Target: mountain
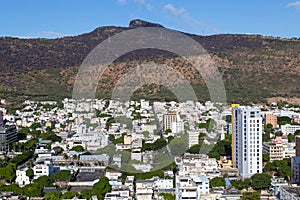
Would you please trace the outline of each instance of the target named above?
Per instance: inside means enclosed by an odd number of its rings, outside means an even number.
[[[49,99],[59,99],[72,96],[72,89],[76,75],[81,64],[90,51],[103,41],[120,32],[140,27],[163,27],[162,25],[137,19],[131,21],[128,27],[109,26],[97,28],[91,32],[79,35],[54,39],[24,39],[9,37],[0,37],[0,91],[1,97],[8,98],[15,101],[28,98]],[[261,102],[271,98],[297,101],[300,99],[300,39],[286,39],[257,35],[235,34],[224,34],[205,36],[184,33],[198,42],[207,50],[215,62],[222,76],[226,89],[228,102]],[[151,49],[142,49],[125,55],[116,60],[107,70],[98,82],[98,97],[108,97],[114,86],[123,74],[135,65],[146,59],[152,58],[168,64],[183,74],[192,84],[200,100],[208,100],[209,98],[205,84],[199,74],[195,74],[193,68],[183,67],[185,61],[169,53]],[[173,94],[164,87],[156,85],[147,85],[142,87],[135,93],[135,97],[174,99]]]

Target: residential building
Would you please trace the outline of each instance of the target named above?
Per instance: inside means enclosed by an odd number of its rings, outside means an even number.
[[[133,195],[134,191],[134,176],[127,176],[126,178],[125,185],[129,187],[131,197]]]
[[[235,106],[234,109],[234,113],[233,117],[234,123],[234,129],[233,134],[234,138],[233,145],[234,156],[233,154],[234,162],[233,161],[234,167],[239,169],[239,174],[244,178],[250,178],[253,174],[262,172],[262,118],[260,114],[260,110],[254,108],[242,106]]]
[[[131,156],[131,160],[136,160],[141,162],[142,160],[142,156],[141,149],[137,148],[139,149],[132,149]]]
[[[234,132],[235,127],[234,123],[235,125],[235,121],[234,108],[241,105],[239,104],[232,104],[231,107],[231,126],[232,142],[232,149],[231,158],[233,163],[235,159],[234,160],[235,152],[234,153],[235,148],[234,148],[235,146],[234,139],[235,135],[233,134]]]
[[[272,113],[267,113],[265,117],[265,124],[272,124],[273,128],[278,128],[277,119],[277,115],[271,114]]]
[[[295,154],[296,152],[296,156],[300,156],[300,136],[295,136],[295,141],[296,145],[295,150],[296,148]]]
[[[292,121],[294,123],[300,124],[300,116],[293,116]]]
[[[292,182],[295,183],[299,184],[300,182],[300,157],[298,156],[294,157],[291,160],[292,176]]]
[[[215,158],[210,158],[209,159],[207,155],[191,154],[186,153],[181,157],[179,157],[175,158],[176,165],[177,165],[179,169],[178,174],[181,176],[192,176],[190,175],[199,176],[207,176],[208,178],[212,178],[216,177],[220,175],[219,170],[218,164]]]
[[[300,125],[296,125],[286,124],[285,125],[281,125],[281,132],[285,135],[293,134],[298,130],[300,130]]]
[[[27,172],[28,168],[22,168],[24,169],[16,170],[16,177],[15,181],[17,185],[18,184],[20,187],[30,184],[30,180],[28,176],[26,174],[26,170]]]
[[[280,200],[300,200],[300,187],[286,186],[284,186],[280,188]]]
[[[137,180],[136,183],[136,193],[135,195],[137,200],[152,200],[153,194],[153,185],[154,181],[152,180]]]
[[[192,181],[190,177],[181,177],[177,176],[176,179],[176,200],[187,199],[192,199],[196,200],[200,198],[197,198],[197,187],[195,183],[195,182]]]
[[[181,134],[184,130],[184,123],[181,121],[175,121],[177,122],[172,122],[172,124],[171,129],[173,134],[176,135]]]
[[[287,181],[283,178],[272,178],[270,189],[270,191],[271,195],[275,196],[279,196],[280,194],[280,188],[284,186],[288,186],[289,185]]]
[[[108,166],[109,162],[109,155],[105,154],[101,154],[99,155],[80,155],[79,158],[79,162],[82,163],[87,163],[91,165],[92,166],[94,166],[96,163],[101,166]]]
[[[154,186],[155,190],[159,190],[157,191],[164,190],[168,190],[173,189],[173,179],[163,179],[159,178],[155,180],[154,183],[153,188]]]
[[[17,142],[18,141],[17,134],[17,129],[15,125],[6,125],[4,126],[0,126],[0,151],[8,151],[9,149],[9,144],[13,142]]]
[[[189,148],[195,145],[199,144],[199,132],[197,131],[188,131],[187,134],[188,148]]]
[[[34,179],[36,179],[42,176],[50,176],[53,172],[54,168],[53,170],[53,163],[52,159],[44,159],[46,160],[38,161],[36,164],[33,168],[34,174]]]
[[[200,199],[202,194],[209,194],[209,182],[206,176],[177,176],[176,179],[176,200],[187,199],[192,199],[196,200]]]
[[[268,154],[270,158],[270,160],[271,162],[275,160],[282,160],[284,157],[283,146],[281,142],[279,143],[278,143],[274,141],[273,142],[263,143],[263,154]]]
[[[172,130],[172,124],[173,122],[177,122],[177,116],[176,112],[170,112],[168,113],[163,115],[163,129],[164,131],[168,129]]]

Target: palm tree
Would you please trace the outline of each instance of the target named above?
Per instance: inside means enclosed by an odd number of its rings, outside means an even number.
[[[69,156],[65,153],[63,156],[63,157],[66,161],[67,166],[68,168],[68,162]]]
[[[75,153],[72,157],[74,163],[76,163],[76,166],[77,164],[78,157]],[[74,162],[75,159],[76,162]]]

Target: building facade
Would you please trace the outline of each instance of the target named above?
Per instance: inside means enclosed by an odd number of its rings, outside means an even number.
[[[278,128],[277,117],[278,116],[273,114],[267,113],[265,119],[265,124],[272,124],[273,128]]]
[[[260,114],[260,110],[254,108],[242,106],[235,106],[234,109],[234,123],[233,121],[234,126],[233,131],[234,129],[233,136],[234,140],[233,141],[233,161],[234,167],[239,169],[239,174],[244,178],[250,178],[253,174],[262,172],[262,118]]]
[[[294,183],[298,183],[296,184],[300,183],[300,157],[298,156],[294,157],[291,160],[292,176],[292,182]]]
[[[195,145],[199,144],[199,132],[197,131],[189,131],[187,132],[187,136],[188,148],[189,148]]]
[[[17,134],[17,129],[15,125],[11,125],[7,126],[0,126],[0,151],[8,151],[9,149],[9,147],[12,142],[16,142],[18,141]]]
[[[275,160],[282,160],[285,156],[283,149],[283,147],[282,143],[270,142],[266,143],[264,143],[263,146],[263,154],[268,154],[270,158],[270,160],[271,162]]]
[[[280,188],[280,200],[300,200],[300,187],[284,186]]]
[[[172,124],[173,122],[177,122],[177,116],[176,112],[172,112],[165,114],[163,117],[163,129],[164,131],[168,129],[171,129],[172,131]]]

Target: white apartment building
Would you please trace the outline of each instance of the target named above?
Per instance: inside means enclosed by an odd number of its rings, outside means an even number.
[[[197,131],[188,131],[187,134],[188,148],[189,148],[195,145],[199,144],[199,132]]]
[[[139,200],[152,200],[153,192],[153,180],[137,180],[136,183],[136,199]]]
[[[233,118],[234,132],[232,145],[233,147],[233,161],[234,167],[239,169],[239,174],[244,178],[250,178],[253,174],[262,172],[262,118],[260,114],[260,110],[254,108],[242,106],[235,106],[233,112]]]
[[[283,159],[285,154],[284,155],[283,148],[283,144],[281,143],[271,142],[267,142],[269,143],[264,143],[263,146],[263,154],[268,154],[270,158],[270,160],[271,162],[275,160],[281,160]]]
[[[169,112],[171,113],[164,114],[163,117],[163,129],[164,131],[168,129],[172,129],[172,124],[173,122],[177,122],[177,113],[175,112]]]
[[[210,178],[212,178],[216,177],[220,175],[219,170],[218,164],[215,158],[208,158],[208,155],[190,154],[187,153],[182,156],[184,157],[179,157],[175,158],[176,165],[180,168],[179,169],[178,174],[181,176],[206,176]]]
[[[209,194],[209,180],[204,176],[177,176],[176,179],[176,200],[188,199],[192,199],[197,200],[201,199],[201,195],[205,194]]]
[[[281,129],[281,133],[282,131],[283,135],[293,134],[298,130],[300,130],[300,125],[296,125],[286,124],[285,125],[281,125],[280,127]]]
[[[37,162],[37,164],[33,167],[34,175],[34,179],[36,179],[42,176],[50,176],[53,172],[53,160],[51,159],[47,159],[42,161]]]
[[[164,190],[173,189],[173,179],[160,179],[160,178],[154,181],[154,188],[157,190]]]
[[[182,121],[178,121],[176,122],[172,122],[171,128],[173,136],[174,135],[181,134],[184,130],[184,122]]]
[[[27,172],[28,168],[23,168],[25,169],[16,170],[16,177],[15,181],[17,185],[18,184],[20,187],[30,184],[30,180],[28,176],[26,174],[26,170]]]

